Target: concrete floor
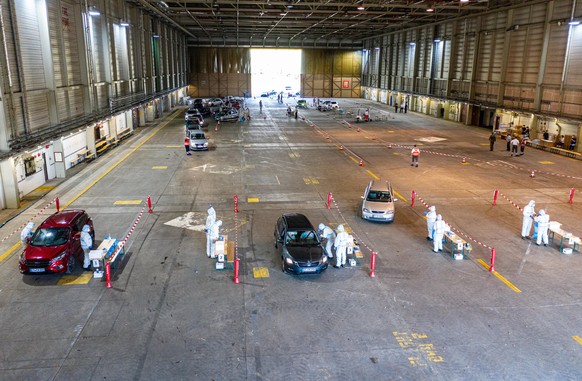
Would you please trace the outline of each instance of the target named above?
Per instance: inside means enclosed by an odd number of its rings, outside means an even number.
[[[390,114],[387,120],[348,125],[336,114],[302,109],[297,120],[285,116],[285,106],[264,98],[263,114],[258,113],[258,99],[250,102],[253,120],[246,123],[223,123],[218,132],[210,125],[211,150],[186,156],[183,147],[183,109],[176,110],[157,126],[148,127],[104,157],[90,163],[75,177],[67,180],[1,228],[3,238],[36,213],[58,193],[62,204],[87,210],[94,220],[97,237],[123,237],[139,214],[142,204],[150,194],[154,204],[153,214],[145,213],[128,241],[125,259],[114,275],[111,290],[101,280],[57,275],[22,275],[17,271],[20,248],[0,259],[0,380],[541,380],[582,380],[581,254],[561,255],[555,244],[540,247],[520,237],[521,213],[507,199],[523,207],[530,199],[577,235],[581,235],[579,196],[568,204],[569,188],[580,188],[582,169],[579,161],[527,148],[524,157],[510,157],[503,142],[497,142],[494,153],[488,150],[489,131],[415,114]],[[363,267],[328,270],[321,275],[300,277],[282,273],[273,243],[274,221],[284,212],[304,212],[314,224],[347,225],[361,244],[365,258]],[[455,261],[446,253],[434,253],[426,238],[425,208],[417,197],[414,208],[409,204],[412,190],[441,214],[446,221],[486,247],[473,242],[473,250],[466,260]],[[217,271],[205,254],[205,237],[201,230],[209,203],[213,204],[229,238],[236,241],[241,262],[241,284],[234,284],[232,270]],[[388,225],[366,222],[357,216],[361,194],[372,177],[389,178],[401,199],[396,203],[396,221]],[[342,108],[372,106],[372,117],[393,109],[362,100],[340,100]],[[418,144],[422,150],[419,168],[410,167],[410,144]],[[370,249],[378,252],[376,278],[369,278]],[[497,250],[496,275],[487,271],[490,255],[489,246]],[[16,234],[0,243],[4,254],[18,241]],[[329,191],[337,202],[329,211],[324,205]],[[233,195],[239,195],[239,214],[233,214]],[[494,189],[506,195],[491,206]],[[267,268],[268,277],[254,277],[258,268]],[[39,224],[49,211],[34,220]]]

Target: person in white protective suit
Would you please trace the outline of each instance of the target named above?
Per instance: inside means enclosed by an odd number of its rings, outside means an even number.
[[[531,200],[523,209],[523,216],[522,229],[521,233],[522,239],[526,239],[530,235],[533,219],[535,216],[535,201]]]
[[[90,271],[90,262],[89,253],[92,247],[93,243],[92,238],[90,234],[90,225],[84,225],[81,232],[80,237],[80,242],[84,253],[84,257],[83,268],[86,271]]]
[[[540,210],[538,215],[535,219],[538,224],[537,239],[536,243],[539,247],[543,239],[544,246],[547,246],[548,242],[548,232],[549,226],[550,216],[546,214],[544,210]]]
[[[437,216],[436,211],[436,207],[434,206],[429,206],[429,211],[426,216],[427,222],[427,229],[428,233],[427,240],[433,240],[433,236],[434,224],[436,220]]]
[[[442,245],[443,238],[446,226],[444,220],[443,222],[442,217],[439,213],[434,224],[433,241],[433,251],[435,252],[442,251],[443,248]]]
[[[337,228],[338,234],[337,234],[334,242],[334,246],[336,250],[336,263],[335,268],[344,267],[346,260],[346,256],[347,246],[349,239],[349,235],[345,231],[344,226],[340,224]]]
[[[214,258],[216,257],[215,250],[216,245],[216,241],[218,240],[220,234],[219,232],[222,225],[222,221],[221,220],[217,220],[213,225],[210,230],[208,235],[209,235],[211,242],[210,250],[210,254],[209,257]]]
[[[33,222],[29,222],[22,231],[21,234],[21,241],[23,245],[26,245],[27,243],[27,239],[31,238],[33,234],[34,224]]]
[[[333,257],[332,248],[333,243],[334,245],[335,234],[333,230],[329,227],[325,225],[321,222],[318,227],[319,229],[319,233],[321,238],[326,240],[326,253],[329,259]]]
[[[206,232],[207,242],[207,256],[211,258],[211,252],[212,242],[210,236],[210,231],[213,225],[215,224],[216,220],[216,213],[211,204],[208,209],[208,216],[206,220],[205,227],[204,231]]]

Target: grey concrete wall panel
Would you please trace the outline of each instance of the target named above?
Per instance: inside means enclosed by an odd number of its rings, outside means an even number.
[[[18,35],[20,47],[20,55],[22,68],[25,82],[26,91],[42,89],[46,89],[45,72],[43,60],[38,58],[42,51],[38,15],[36,6],[31,6],[31,2],[19,1],[14,2],[16,13],[18,20]]]
[[[543,81],[545,85],[551,85],[560,86],[562,79],[562,74],[564,66],[564,60],[566,56],[567,44],[569,27],[566,25],[559,25],[550,25],[549,44],[549,53],[546,60]]]

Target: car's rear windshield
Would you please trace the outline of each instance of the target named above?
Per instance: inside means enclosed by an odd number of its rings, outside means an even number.
[[[39,246],[43,247],[50,246],[59,246],[64,244],[68,241],[70,229],[68,228],[42,228],[37,230],[31,239],[30,245],[35,246]]]
[[[310,245],[314,245],[319,243],[317,235],[315,231],[311,230],[298,230],[296,231],[288,231],[287,234],[285,244],[291,246]]]
[[[392,198],[389,192],[383,191],[377,191],[371,190],[368,194],[367,201],[382,202],[388,202],[392,201]]]
[[[195,139],[204,139],[205,137],[206,136],[202,133],[194,133],[196,134],[192,134],[192,138]]]

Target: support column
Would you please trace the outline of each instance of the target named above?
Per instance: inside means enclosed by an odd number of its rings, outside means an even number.
[[[16,171],[13,158],[9,158],[0,162],[0,175],[1,175],[3,203],[5,208],[11,209],[15,209],[19,208],[20,204],[20,199],[19,192],[18,183],[16,175]]]

